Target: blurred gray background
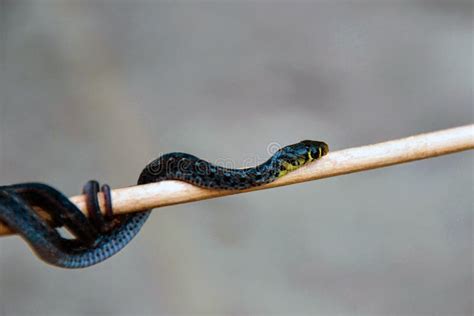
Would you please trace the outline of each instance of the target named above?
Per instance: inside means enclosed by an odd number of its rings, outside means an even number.
[[[105,1],[41,1],[1,1],[1,44],[0,173],[1,185],[34,180],[48,183],[73,196],[88,179],[97,179],[116,188],[134,184],[143,165],[164,152],[185,151],[209,160],[232,159],[239,167],[249,158],[267,159],[266,146],[273,141],[284,145],[308,138],[326,140],[333,151],[473,122],[473,5],[471,1],[318,1],[299,2],[241,1],[213,2]],[[472,153],[465,153],[282,188],[156,210],[137,238],[118,255],[92,268],[72,271],[51,267],[36,258],[21,238],[0,238],[0,315],[473,315],[473,168]]]

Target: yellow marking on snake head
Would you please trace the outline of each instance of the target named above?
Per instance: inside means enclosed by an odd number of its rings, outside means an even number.
[[[323,153],[323,149],[320,147],[318,147],[317,150],[317,155],[315,156],[312,155],[312,151],[310,149],[307,154],[308,156],[308,160],[305,162],[310,162],[317,159],[321,158],[324,154]]]
[[[283,169],[279,171],[278,177],[284,176],[290,172],[298,169],[308,162],[311,161],[304,158],[298,158],[296,164],[293,164],[289,162],[282,162]]]
[[[287,170],[281,170],[278,175],[277,178],[278,176],[278,178],[286,175],[289,171]]]

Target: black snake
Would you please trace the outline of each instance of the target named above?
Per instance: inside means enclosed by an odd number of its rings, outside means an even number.
[[[97,196],[99,185],[94,181],[89,181],[84,188],[87,199],[87,208],[91,218],[86,217],[65,195],[48,185],[39,183],[26,183],[0,187],[0,220],[25,239],[41,259],[53,265],[65,268],[81,268],[97,264],[118,252],[136,235],[150,214],[150,210],[132,214],[113,216],[109,186],[102,187],[107,204],[107,214],[104,218],[100,212]],[[307,140],[281,148],[265,162],[255,167],[243,169],[231,169],[218,166],[186,153],[168,153],[153,161],[144,168],[139,177],[138,184],[143,184],[173,179],[187,182],[202,187],[214,189],[240,190],[268,183],[306,164],[327,154],[329,146],[323,142]],[[38,206],[48,213],[54,226],[64,226],[74,235],[75,239],[63,238],[58,231],[32,208]]]

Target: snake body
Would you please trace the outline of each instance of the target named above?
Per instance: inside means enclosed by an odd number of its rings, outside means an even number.
[[[150,214],[151,210],[114,217],[115,225],[110,231],[101,231],[92,225],[87,217],[63,194],[50,186],[39,183],[27,183],[0,187],[0,220],[24,238],[40,258],[50,264],[65,268],[82,268],[96,264],[112,256],[128,244],[140,230]],[[184,181],[202,187],[214,189],[240,190],[268,183],[308,163],[325,155],[328,151],[328,145],[323,142],[306,140],[280,149],[265,162],[255,167],[243,169],[231,169],[218,166],[187,153],[171,153],[163,155],[147,165],[141,173],[137,183],[142,184],[172,179]],[[54,222],[67,228],[76,238],[68,240],[62,236],[32,209],[35,205],[47,211]]]

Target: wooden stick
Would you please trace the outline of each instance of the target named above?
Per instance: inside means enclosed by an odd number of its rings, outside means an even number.
[[[386,142],[332,152],[315,162],[301,168],[269,184],[245,190],[230,191],[226,190],[213,190],[200,188],[187,183],[173,180],[113,190],[112,195],[114,214],[120,214],[139,211],[147,209],[207,199],[294,184],[329,177],[388,166],[467,150],[474,149],[474,124],[465,126],[438,131]],[[85,214],[85,200],[83,194],[69,198]],[[0,223],[0,235],[5,235],[13,233],[5,226]],[[100,193],[99,199],[103,210],[103,197]]]

